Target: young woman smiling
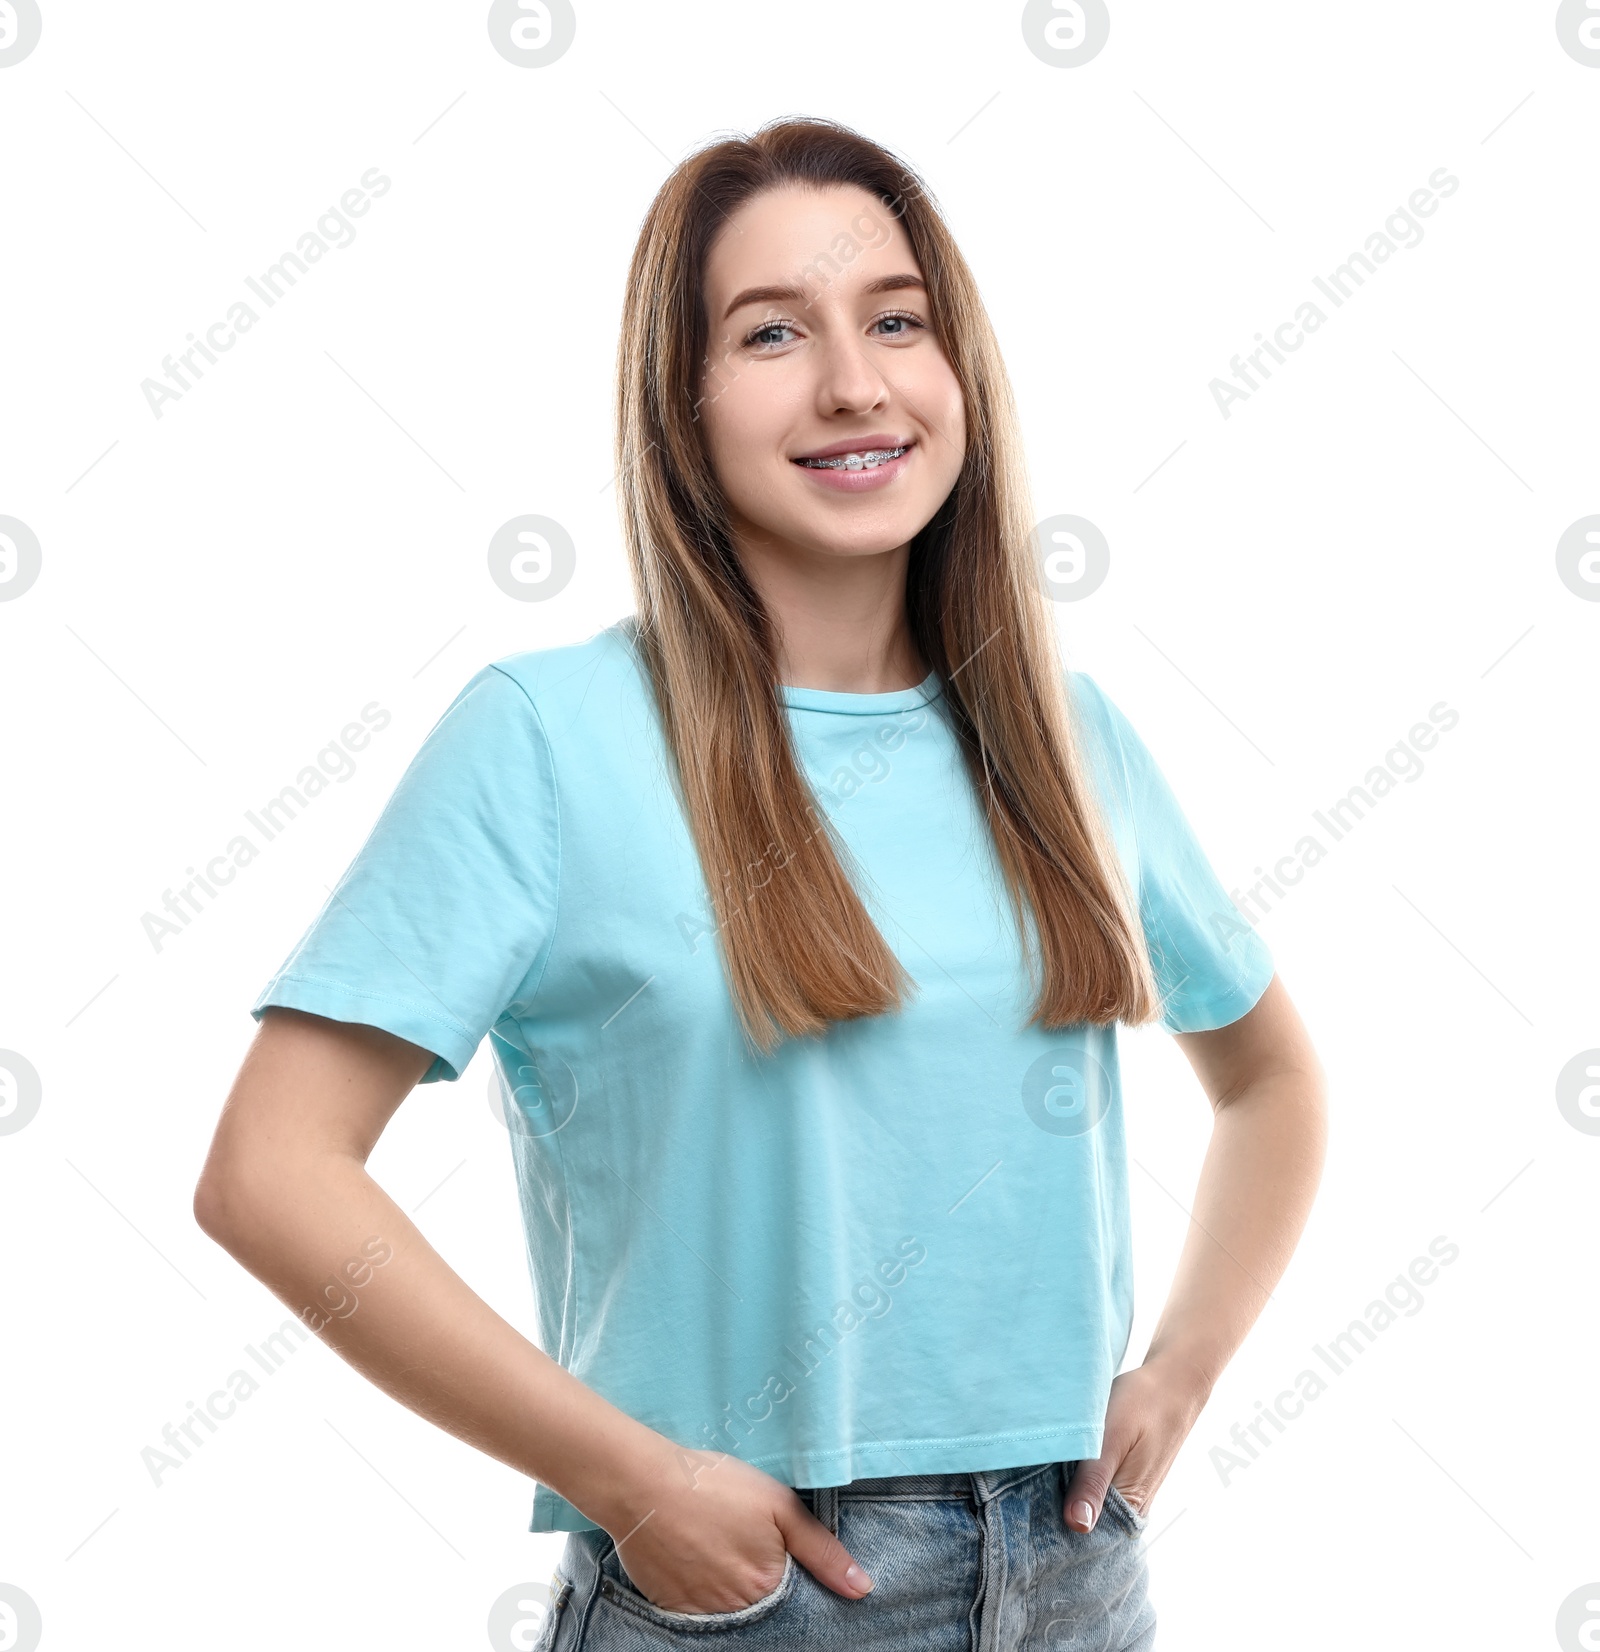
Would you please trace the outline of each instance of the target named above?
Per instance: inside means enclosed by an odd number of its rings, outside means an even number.
[[[1033,561],[1031,518],[1004,368],[971,274],[923,186],[889,151],[834,123],[789,119],[696,153],[667,178],[643,225],[629,274],[619,356],[618,484],[639,612],[578,644],[513,654],[478,670],[434,726],[341,883],[251,1010],[261,1024],[226,1104],[195,1202],[203,1226],[292,1306],[374,1233],[394,1254],[324,1339],[395,1398],[537,1481],[531,1530],[568,1532],[540,1644],[566,1651],[691,1644],[705,1633],[760,1646],[1151,1648],[1155,1633],[1139,1531],[1210,1390],[1287,1264],[1319,1181],[1325,1127],[1322,1071],[1263,943],[1230,904],[1146,746],[1094,680],[1062,666]],[[487,1034],[503,1079],[542,1346],[528,1342],[470,1291],[364,1169],[379,1133],[416,1083],[457,1078]],[[1122,1372],[1134,1305],[1116,1025],[1157,1022],[1176,1035],[1214,1111],[1189,1234],[1142,1364]]]

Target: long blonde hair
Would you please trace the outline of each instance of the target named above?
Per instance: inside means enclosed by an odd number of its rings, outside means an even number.
[[[633,633],[676,768],[675,780],[711,894],[728,981],[742,1026],[758,1051],[833,1023],[898,1009],[913,982],[870,918],[843,866],[849,854],[821,812],[791,747],[770,617],[737,557],[725,501],[697,427],[708,339],[702,284],[709,246],[726,219],[755,194],[782,185],[857,185],[882,202],[906,233],[925,281],[932,323],[965,397],[968,443],[955,488],[911,544],[905,601],[912,638],[943,686],[943,699],[986,814],[1037,997],[1031,1020],[1045,1027],[1152,1020],[1159,994],[1132,898],[1091,788],[1032,549],[1032,516],[1009,379],[972,275],[921,179],[887,150],[836,122],[794,117],[704,148],[675,167],[649,208],[630,264],[618,356],[616,451],[620,509],[638,610]]]

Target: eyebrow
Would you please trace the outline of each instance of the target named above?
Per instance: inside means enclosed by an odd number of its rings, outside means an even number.
[[[741,307],[754,303],[792,302],[800,305],[808,302],[809,296],[805,290],[796,286],[779,284],[750,287],[737,294],[724,313],[724,320]],[[925,290],[925,284],[919,275],[909,272],[883,276],[866,283],[860,290],[865,296],[891,291],[913,288]]]

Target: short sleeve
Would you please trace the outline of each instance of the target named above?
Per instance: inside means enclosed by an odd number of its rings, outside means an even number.
[[[1071,673],[1078,701],[1098,721],[1112,755],[1107,767],[1113,775],[1120,765],[1122,784],[1120,801],[1130,819],[1137,850],[1140,912],[1146,942],[1163,1002],[1162,1025],[1171,1032],[1205,1031],[1228,1025],[1252,1009],[1271,981],[1275,965],[1266,943],[1224,890],[1179,803],[1147,746],[1112,699],[1083,672]]]
[[[421,1082],[457,1079],[494,1023],[534,990],[554,933],[559,877],[558,813],[552,756],[535,705],[519,681],[492,664],[469,680],[434,725],[396,786],[364,844],[292,952],[250,1009],[256,1021],[273,1004],[382,1028],[436,1055]]]

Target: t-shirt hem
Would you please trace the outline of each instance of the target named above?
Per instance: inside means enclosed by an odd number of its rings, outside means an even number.
[[[1104,1424],[1087,1424],[1064,1428],[1052,1427],[993,1434],[926,1439],[877,1441],[829,1450],[772,1454],[747,1460],[753,1466],[794,1487],[844,1486],[854,1480],[895,1475],[988,1472],[1045,1462],[1081,1460],[1099,1455]],[[600,1527],[552,1489],[539,1482],[536,1486],[530,1532],[596,1530]]]
[[[445,1066],[441,1073],[437,1061],[427,1076],[455,1081],[474,1055],[478,1044],[463,1030],[442,1021],[416,1006],[318,978],[281,974],[268,984],[251,1008],[251,1016],[259,1022],[263,1009],[273,1005],[301,1010],[335,1020],[376,1026],[435,1054]]]

